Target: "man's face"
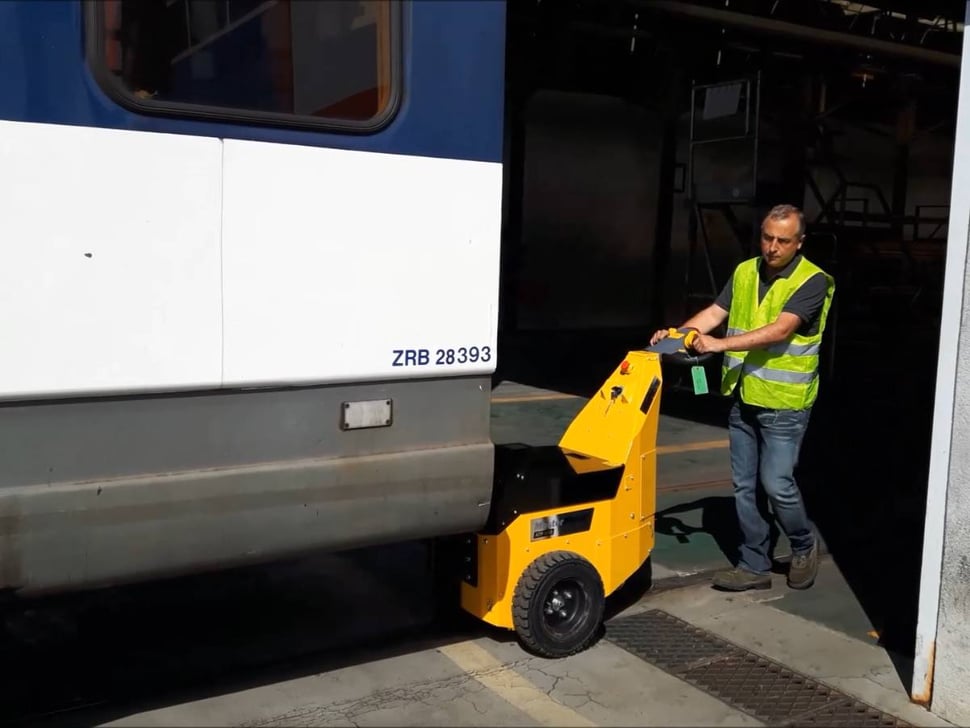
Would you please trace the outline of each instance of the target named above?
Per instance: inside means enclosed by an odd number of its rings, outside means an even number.
[[[790,263],[801,247],[803,241],[799,235],[799,227],[797,215],[790,215],[782,220],[766,219],[762,225],[761,242],[761,251],[764,262],[770,268],[774,270],[780,270]]]

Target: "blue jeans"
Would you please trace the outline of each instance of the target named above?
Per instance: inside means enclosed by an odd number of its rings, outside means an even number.
[[[808,518],[793,472],[797,462],[800,447],[812,410],[773,410],[750,406],[736,398],[729,415],[729,442],[736,509],[743,538],[738,566],[758,574],[770,574],[771,560],[769,553],[770,525],[767,514],[759,502],[757,489],[759,477],[776,516],[791,543],[793,555],[809,552],[814,544],[814,526]]]

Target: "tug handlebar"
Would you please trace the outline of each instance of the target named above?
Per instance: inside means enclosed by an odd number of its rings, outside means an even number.
[[[653,345],[646,347],[644,351],[653,352],[659,354],[662,361],[673,364],[682,365],[697,365],[711,358],[713,353],[696,353],[690,348],[693,342],[700,333],[694,328],[684,328],[678,329],[670,328],[668,332],[668,336]]]

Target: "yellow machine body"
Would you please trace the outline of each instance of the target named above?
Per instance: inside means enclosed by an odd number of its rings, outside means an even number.
[[[528,487],[526,474],[514,473],[494,495],[504,503],[492,502],[494,517],[488,527],[475,535],[469,573],[461,584],[461,605],[466,611],[492,625],[513,629],[513,600],[517,583],[534,560],[552,551],[570,551],[586,559],[600,575],[605,596],[611,594],[642,566],[653,549],[656,502],[656,447],[662,378],[659,354],[648,351],[631,351],[574,419],[558,443],[559,457],[569,464],[562,481],[532,483],[532,490],[540,493],[530,498],[515,489]],[[529,503],[550,506],[529,511]],[[569,486],[569,497],[563,496]]]

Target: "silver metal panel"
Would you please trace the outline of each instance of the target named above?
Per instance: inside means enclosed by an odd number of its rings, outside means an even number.
[[[559,537],[559,520],[557,515],[541,517],[531,519],[530,524],[531,541],[542,540]]]
[[[343,403],[341,427],[344,430],[391,426],[392,422],[392,400],[388,399],[347,402]]]
[[[315,550],[336,550],[475,530],[484,525],[491,491],[493,450],[489,443],[381,455],[308,460],[281,465],[273,464],[57,486],[8,488],[0,491],[0,587],[28,594],[94,587],[265,561]]]
[[[486,377],[344,385],[284,390],[254,390],[220,393],[9,404],[0,407],[0,487],[64,482],[332,456],[352,456],[489,441],[490,379]],[[343,431],[340,426],[343,402],[392,398],[394,402],[394,421],[391,427]]]
[[[333,550],[476,530],[485,523],[492,486],[493,450],[489,435],[490,382],[486,377],[294,389],[9,405],[0,407],[0,587],[26,594],[112,584],[274,559],[313,550]],[[342,430],[344,402],[394,401],[391,426]]]

